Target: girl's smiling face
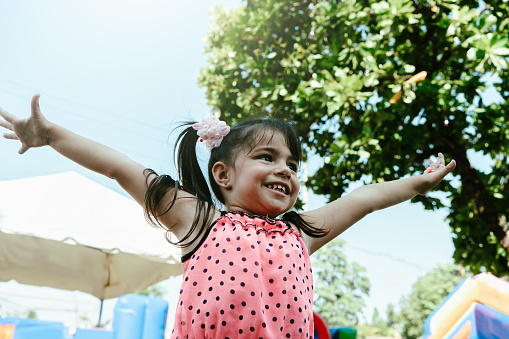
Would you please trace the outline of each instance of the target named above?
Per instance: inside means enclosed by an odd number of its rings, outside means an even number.
[[[228,211],[241,211],[252,214],[268,216],[274,218],[287,211],[294,205],[298,195],[300,186],[297,176],[298,167],[299,163],[290,152],[284,137],[280,132],[266,134],[259,143],[252,148],[246,147],[242,149],[236,159],[233,167],[227,167],[227,184],[223,186],[223,194],[225,198],[225,204]]]

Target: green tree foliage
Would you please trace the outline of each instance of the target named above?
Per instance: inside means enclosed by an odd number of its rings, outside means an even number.
[[[423,335],[423,326],[426,319],[432,312],[447,296],[463,278],[461,266],[449,264],[450,265],[440,265],[425,275],[419,278],[413,286],[410,294],[403,297],[400,303],[400,313],[398,317],[398,324],[401,329],[402,336],[410,339],[417,338]]]
[[[391,326],[388,321],[384,320],[380,314],[377,308],[375,308],[373,314],[371,323],[367,324],[361,324],[357,326],[357,334],[360,338],[369,337],[367,336],[374,337],[389,337],[394,338],[395,330]]]
[[[157,284],[154,284],[144,289],[135,291],[134,293],[145,296],[152,296],[159,297],[163,298],[166,293],[166,290],[161,286]]]
[[[313,262],[313,275],[315,279],[314,284],[315,291],[314,310],[322,316],[329,326],[343,326],[352,327],[358,324],[362,311],[365,306],[364,297],[369,295],[370,284],[368,278],[364,276],[365,268],[356,263],[349,264],[345,255],[342,249],[344,242],[339,239],[335,239],[317,251],[312,258]]]
[[[483,267],[499,276],[509,273],[508,260],[509,241],[508,228],[509,205],[508,166],[509,139],[508,114],[509,0],[384,0],[303,1],[252,0],[236,10],[214,9],[214,19],[207,36],[208,61],[201,71],[199,82],[206,90],[208,104],[230,123],[249,116],[283,116],[294,123],[308,150],[324,157],[325,163],[306,183],[315,193],[326,195],[332,200],[341,196],[350,183],[360,180],[367,182],[383,182],[422,172],[424,160],[440,151],[457,161],[456,180],[442,183],[438,188],[448,193],[449,223],[454,234],[455,260],[469,266],[477,273]],[[490,171],[483,172],[473,167],[467,155],[469,151],[481,152],[492,160]],[[419,196],[412,201],[422,203],[426,209],[444,208],[444,202],[437,198]],[[490,76],[496,80],[491,89],[499,100],[488,105],[480,94],[488,89]],[[428,78],[418,83],[405,83],[406,78],[425,70]],[[390,98],[401,90],[403,94],[401,100],[391,105]]]
[[[395,323],[399,322],[399,315],[396,311],[394,305],[391,303],[389,303],[386,309],[387,323],[389,327],[394,327]]]

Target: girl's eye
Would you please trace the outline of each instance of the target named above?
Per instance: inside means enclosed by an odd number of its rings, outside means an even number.
[[[288,166],[292,171],[297,172],[298,170],[298,166],[295,164],[289,164]]]
[[[259,158],[266,161],[271,162],[272,160],[272,156],[268,155],[261,155]]]

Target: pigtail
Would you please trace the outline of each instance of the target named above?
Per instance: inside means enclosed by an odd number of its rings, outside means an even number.
[[[144,173],[148,181],[148,176],[152,174],[156,175],[157,177],[149,183],[145,198],[145,215],[150,224],[161,227],[167,231],[166,235],[166,239],[172,244],[182,248],[189,246],[205,232],[207,226],[211,224],[215,209],[210,191],[208,187],[207,182],[199,165],[196,153],[196,145],[198,138],[196,132],[191,125],[195,122],[188,122],[179,127],[189,126],[178,135],[174,150],[177,156],[177,163],[179,174],[180,184],[167,175],[157,176],[157,173],[150,169],[146,169]],[[159,222],[158,217],[162,216],[170,211],[176,201],[178,189],[185,191],[196,197],[197,201],[194,220],[188,232],[183,238],[176,242],[171,241],[167,228]],[[156,209],[165,195],[174,189],[173,197],[168,205],[162,213],[157,214]],[[195,237],[191,238],[197,227],[201,227]]]
[[[196,153],[196,144],[199,138],[192,126],[189,126],[178,136],[174,151],[177,155],[177,166],[179,171],[179,175],[182,185],[182,189],[198,197],[199,200],[203,200],[212,203],[212,197],[208,187],[207,182],[199,165]],[[192,125],[194,122],[189,122],[183,125]]]
[[[294,211],[290,211],[283,215],[281,220],[288,222],[296,226],[300,230],[301,230],[310,237],[317,238],[323,237],[329,233],[331,229],[326,230],[319,228],[313,226],[302,218],[301,215]]]
[[[168,212],[172,207],[176,199],[178,184],[178,182],[174,180],[168,175],[158,175],[153,169],[146,169],[143,171],[148,183],[148,178],[152,175],[157,176],[148,185],[144,201],[144,210],[145,218],[152,226],[166,228],[159,222],[158,217]],[[172,202],[164,212],[160,214],[157,213],[156,209],[159,203],[163,198],[172,188],[174,191]]]

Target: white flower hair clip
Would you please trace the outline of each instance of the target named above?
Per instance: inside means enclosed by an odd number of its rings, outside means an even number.
[[[212,115],[207,115],[201,122],[193,124],[192,126],[197,132],[197,134],[200,138],[200,142],[206,142],[206,146],[209,151],[220,146],[224,136],[228,135],[230,128],[224,121],[220,121],[216,116]]]

